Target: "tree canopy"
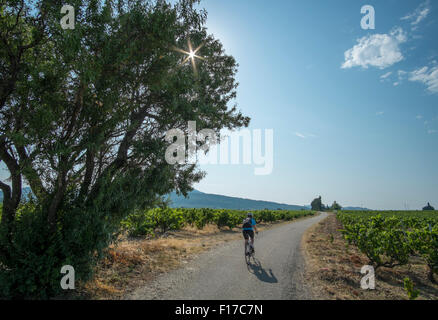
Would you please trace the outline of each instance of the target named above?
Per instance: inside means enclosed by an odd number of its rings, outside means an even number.
[[[432,207],[428,201],[427,206],[423,207],[423,209],[421,210],[426,211],[430,211],[428,210],[432,211],[435,210],[433,206]]]
[[[173,190],[185,194],[205,175],[193,164],[167,164],[164,152],[169,144],[164,137],[169,129],[180,129],[187,133],[187,121],[196,121],[197,129],[209,128],[218,132],[223,128],[234,129],[249,125],[249,119],[241,114],[235,105],[229,107],[236,95],[237,84],[235,80],[238,65],[233,57],[226,54],[219,40],[208,34],[205,24],[207,12],[195,9],[196,0],[182,0],[172,5],[166,1],[114,0],[73,0],[68,3],[75,8],[75,29],[61,29],[61,1],[40,1],[32,2],[15,0],[0,3],[0,137],[0,160],[4,162],[10,174],[10,184],[0,181],[0,187],[4,195],[1,224],[0,265],[8,267],[2,271],[10,276],[13,269],[29,270],[34,262],[19,262],[18,253],[12,251],[12,243],[24,237],[24,222],[28,229],[38,232],[43,248],[61,251],[49,268],[53,274],[59,274],[59,265],[82,255],[84,261],[98,249],[105,248],[114,229],[109,227],[136,208],[151,206],[160,201],[161,196]],[[189,43],[201,49],[196,53],[204,59],[197,61],[196,72],[190,62],[183,63],[187,56],[177,49],[188,50]],[[19,209],[23,183],[29,184],[34,196],[33,202],[24,209]],[[32,250],[33,241],[27,240],[22,250]],[[29,220],[18,219],[19,211],[29,215]],[[77,237],[88,240],[87,246],[78,243]]]
[[[322,203],[321,196],[318,196],[320,197],[314,199],[311,203],[311,209],[315,211],[323,211],[324,209],[324,205]]]
[[[330,209],[333,210],[341,210],[342,208],[341,204],[340,206],[336,201],[334,201]]]

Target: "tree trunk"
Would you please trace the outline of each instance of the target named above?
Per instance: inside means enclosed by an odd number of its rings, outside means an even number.
[[[55,232],[56,228],[57,216],[57,212],[65,194],[66,188],[66,173],[63,168],[62,171],[58,173],[57,183],[56,190],[54,196],[51,201],[48,211],[48,218],[47,216],[49,226],[51,231]],[[62,161],[66,161],[66,159],[62,159]]]
[[[12,184],[12,188],[8,185],[0,181],[0,188],[2,189],[4,196],[3,204],[2,221],[1,220],[2,225],[7,227],[8,233],[10,230],[10,225],[14,219],[16,210],[21,200],[22,190],[22,180],[19,166],[15,158],[9,154],[6,143],[5,137],[3,136],[0,141],[0,160],[4,161],[11,175]]]
[[[438,282],[435,280],[434,275],[434,271],[432,266],[429,266],[429,278],[432,283],[437,284],[438,284]]]

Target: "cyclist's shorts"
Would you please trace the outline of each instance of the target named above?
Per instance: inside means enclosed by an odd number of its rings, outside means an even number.
[[[250,237],[252,239],[254,239],[254,231],[252,230],[243,230],[243,235],[245,239],[248,239]]]

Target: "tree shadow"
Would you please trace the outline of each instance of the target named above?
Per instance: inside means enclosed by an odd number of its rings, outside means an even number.
[[[278,281],[274,274],[273,275],[272,269],[269,269],[268,272],[263,268],[260,262],[260,261],[255,258],[253,258],[254,263],[249,263],[247,266],[249,271],[255,275],[260,281],[271,283],[277,283]]]

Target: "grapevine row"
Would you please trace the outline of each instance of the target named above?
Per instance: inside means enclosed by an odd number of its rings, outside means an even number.
[[[338,212],[337,217],[343,225],[342,233],[349,244],[355,245],[361,252],[367,256],[371,263],[376,269],[380,267],[393,267],[407,264],[413,256],[418,256],[424,259],[429,269],[429,276],[431,280],[435,282],[434,275],[438,273],[438,212],[399,212],[389,211],[387,212]]]
[[[237,227],[247,215],[248,211],[239,210],[200,208],[201,209],[178,208],[155,208],[148,210],[138,210],[127,217],[122,224],[131,236],[137,236],[154,235],[158,232],[164,233],[170,230],[178,230],[188,225],[201,229],[208,224],[213,224],[220,228],[227,227],[230,229]],[[285,210],[260,210],[252,211],[257,222],[263,222],[286,221],[315,214],[309,210],[292,211]]]

